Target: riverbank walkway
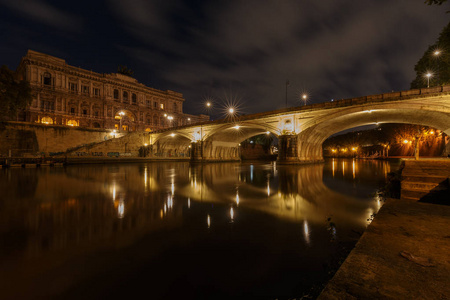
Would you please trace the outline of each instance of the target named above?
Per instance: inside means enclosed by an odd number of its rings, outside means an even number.
[[[447,191],[444,197],[446,205],[426,203],[404,198],[400,199],[388,199],[343,264],[322,292],[318,299],[322,300],[327,299],[450,299],[450,196]],[[426,175],[435,176],[437,171],[439,174],[450,172],[450,169],[427,167],[423,164],[409,163],[410,169],[406,160],[404,172],[409,176],[413,173],[417,175]],[[448,161],[441,161],[442,166],[447,167]]]

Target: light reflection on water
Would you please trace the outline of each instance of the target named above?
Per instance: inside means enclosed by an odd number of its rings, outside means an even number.
[[[3,248],[1,254],[0,280],[4,282],[18,282],[29,289],[21,289],[15,284],[5,285],[5,295],[13,297],[30,296],[26,291],[33,291],[33,296],[37,297],[55,294],[84,296],[78,286],[88,285],[89,279],[109,270],[114,282],[123,275],[115,269],[124,264],[122,255],[133,253],[136,261],[126,268],[135,280],[127,283],[137,294],[142,266],[153,265],[156,271],[163,272],[168,267],[172,270],[164,280],[178,284],[179,276],[188,276],[190,284],[184,287],[185,298],[209,295],[257,295],[261,293],[270,297],[298,297],[326,278],[325,264],[329,267],[341,248],[339,243],[352,246],[371,219],[383,203],[376,192],[391,170],[390,164],[382,161],[330,160],[323,164],[300,166],[279,166],[274,163],[247,164],[231,163],[196,165],[185,163],[162,163],[80,166],[56,168],[0,170],[0,187],[3,194],[0,204],[0,229]],[[156,281],[151,299],[176,297],[175,292]],[[69,280],[52,289],[38,283],[54,279],[61,274],[72,274]],[[102,283],[103,289],[87,288],[90,294],[130,293]],[[225,270],[203,266],[204,261],[216,261],[219,256]],[[99,269],[80,272],[80,259],[87,264],[99,264]],[[190,253],[189,259],[195,261],[196,267],[173,257],[183,257]],[[171,263],[160,266],[157,261],[166,257]],[[221,275],[228,267],[230,278]],[[239,257],[245,254],[249,258],[243,263]],[[203,278],[205,269],[210,273],[208,279]],[[240,279],[251,284],[235,284]],[[263,283],[251,283],[253,277]],[[221,257],[222,251],[227,253],[226,257]],[[279,276],[280,271],[288,277]]]

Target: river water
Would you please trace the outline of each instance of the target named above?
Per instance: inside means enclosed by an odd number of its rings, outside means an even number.
[[[388,172],[396,170],[398,165],[383,161],[334,160],[319,164],[300,166],[287,166],[274,163],[220,163],[200,165],[178,162],[74,166],[32,169],[0,169],[0,288],[3,299],[28,299],[53,297],[63,299],[111,299],[144,297],[148,299],[271,299],[314,298],[346,257],[383,203],[377,192],[384,185]]]

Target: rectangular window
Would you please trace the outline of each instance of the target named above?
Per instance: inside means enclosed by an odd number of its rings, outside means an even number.
[[[78,91],[77,84],[75,83],[71,83],[70,81],[69,85],[69,89],[71,93],[72,92],[76,93]]]
[[[98,88],[93,88],[93,92],[94,96],[100,96],[100,89]]]
[[[82,84],[81,89],[83,94],[89,94],[89,86],[83,85]]]
[[[87,115],[87,110],[85,109],[83,109],[83,115]]]
[[[160,105],[161,110],[162,109],[164,109],[164,104],[162,102]]]
[[[149,107],[150,107],[150,100],[146,100],[146,106]]]
[[[72,107],[70,110],[71,115],[72,114],[75,114],[75,108]]]
[[[98,117],[99,116],[99,112],[97,111],[95,111],[94,114],[95,117]]]
[[[158,103],[156,102],[154,102],[154,108],[156,109],[158,107]]]

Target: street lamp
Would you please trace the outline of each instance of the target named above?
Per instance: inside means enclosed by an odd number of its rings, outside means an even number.
[[[433,55],[436,57],[438,66],[438,77],[437,81],[438,83],[438,87],[440,84],[440,68],[439,57],[441,53],[442,52],[438,49],[434,51]]]
[[[169,120],[169,124],[171,125],[169,125],[171,128],[172,124],[173,116],[169,116],[171,115],[165,117]]]
[[[432,74],[428,72],[425,76],[427,77],[427,88],[431,87],[429,86],[430,78],[431,76],[432,78]]]
[[[122,110],[120,113],[119,111],[120,119],[120,125],[119,132],[122,131],[122,125],[123,117],[125,114]]]
[[[304,105],[306,105],[307,97],[307,96],[308,95],[304,94],[303,93],[302,98],[304,102]]]

